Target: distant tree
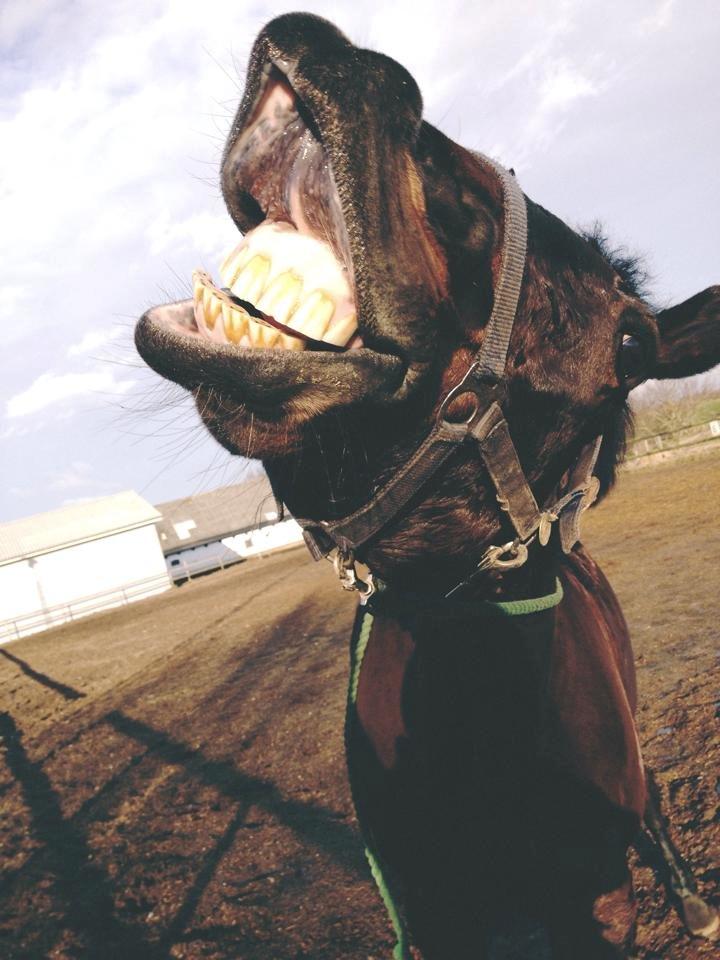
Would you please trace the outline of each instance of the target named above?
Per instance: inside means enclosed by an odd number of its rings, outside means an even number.
[[[635,424],[634,435],[636,439],[666,433],[670,433],[703,420],[702,415],[698,416],[704,401],[717,395],[718,391],[708,382],[698,383],[697,379],[690,378],[673,381],[649,381],[636,391],[631,398]]]

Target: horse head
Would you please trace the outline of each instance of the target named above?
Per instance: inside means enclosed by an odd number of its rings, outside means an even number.
[[[156,371],[193,392],[202,420],[215,438],[232,453],[262,458],[277,495],[296,516],[320,521],[347,516],[363,504],[408,460],[430,429],[443,398],[462,378],[484,338],[498,279],[504,215],[501,185],[488,163],[423,121],[421,93],[408,71],[386,56],[354,46],[333,25],[308,14],[289,14],[273,20],[255,40],[245,89],[222,160],[221,182],[228,211],[245,238],[225,262],[220,281],[197,274],[194,300],[153,308],[139,321],[136,337],[139,352]],[[507,357],[503,406],[520,462],[539,504],[548,499],[586,444],[603,434],[599,469],[606,488],[622,438],[627,393],[645,379],[685,376],[706,370],[720,360],[720,287],[713,287],[670,309],[654,312],[596,238],[583,237],[534,202],[527,200],[528,242],[523,281]],[[491,541],[511,535],[477,449],[465,444],[360,554],[384,579],[443,587],[468,570]],[[467,397],[460,397],[450,413],[458,421],[467,415]]]

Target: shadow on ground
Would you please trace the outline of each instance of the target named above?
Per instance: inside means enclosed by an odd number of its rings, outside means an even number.
[[[0,955],[9,960],[41,958],[269,960],[368,960],[390,956],[393,938],[367,871],[345,781],[342,740],[347,645],[353,606],[325,571],[294,552],[233,568],[154,599],[37,635],[0,649],[0,778],[2,874],[0,889]],[[617,492],[588,519],[586,540],[615,585],[632,626],[639,672],[641,740],[673,812],[675,842],[692,864],[705,891],[711,893],[720,878],[720,831],[715,820],[720,752],[717,722],[718,655],[713,609],[717,593],[707,570],[717,569],[719,547],[705,540],[701,552],[686,532],[706,525],[709,499],[689,495],[716,482],[717,456],[623,476]],[[641,910],[639,957],[691,960],[713,956],[713,946],[687,937],[657,884],[656,864],[648,853],[633,863]],[[507,946],[501,960],[528,960],[532,954]],[[667,508],[682,502],[683,515]]]

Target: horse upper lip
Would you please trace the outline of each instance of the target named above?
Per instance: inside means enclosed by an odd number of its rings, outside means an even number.
[[[332,170],[332,160],[322,139],[316,121],[276,62],[293,74],[291,62],[276,58],[265,61],[253,96],[246,98],[241,121],[236,121],[223,157],[221,176],[224,197],[230,214],[242,231],[250,231],[244,242],[254,247],[275,267],[278,257],[285,260],[285,268],[302,277],[304,296],[316,290],[326,293],[336,306],[331,325],[350,330],[359,326],[352,261],[344,214]],[[343,344],[348,341],[314,335],[316,339],[330,339],[331,343]],[[237,294],[245,300],[247,290]]]
[[[347,384],[352,384],[352,398],[368,397],[380,403],[399,400],[416,385],[426,360],[413,360],[415,339],[410,328],[395,332],[377,321],[375,312],[385,296],[392,296],[390,273],[384,270],[377,290],[373,278],[381,258],[391,256],[384,232],[385,215],[379,210],[366,211],[357,196],[364,196],[366,178],[377,179],[384,169],[382,156],[390,156],[391,141],[383,145],[384,153],[378,154],[378,170],[356,170],[347,160],[343,146],[343,122],[347,116],[347,133],[353,130],[347,103],[354,103],[354,91],[348,100],[342,90],[337,101],[334,86],[329,100],[314,83],[315,67],[301,70],[296,59],[285,56],[262,34],[248,72],[246,92],[234,122],[222,162],[222,188],[228,211],[241,231],[251,229],[264,219],[265,212],[252,191],[270,204],[276,201],[270,180],[263,181],[260,168],[248,172],[258,174],[250,185],[242,179],[248,171],[236,163],[238,146],[269,84],[280,73],[289,83],[316,129],[331,170],[336,159],[341,170],[343,187],[332,210],[338,213],[333,234],[350,269],[363,270],[363,295],[356,294],[358,325],[364,345],[350,355],[265,349],[243,349],[194,337],[186,303],[148,310],[137,326],[136,340],[140,353],[156,371],[190,389],[211,384],[222,394],[244,401],[250,396],[278,402],[304,387],[311,394],[332,392],[343,401]],[[362,252],[360,262],[353,263],[345,225]],[[377,131],[371,128],[366,136],[377,137]]]

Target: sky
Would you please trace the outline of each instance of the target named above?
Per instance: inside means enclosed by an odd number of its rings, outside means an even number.
[[[133,323],[149,305],[188,295],[191,269],[202,265],[212,273],[238,238],[219,197],[218,168],[222,145],[243,87],[243,72],[254,37],[266,21],[295,7],[268,2],[139,0],[2,0],[0,17],[0,320],[5,341],[0,356],[0,522],[132,488],[154,504],[241,480],[254,465],[228,455],[206,435],[187,396],[144,368],[132,346]],[[508,0],[363,2],[305,2],[303,8],[330,18],[357,44],[388,53],[411,71],[423,92],[426,118],[465,146],[480,149],[515,169],[524,192],[577,228],[601,219],[613,241],[647,256],[655,300],[669,306],[720,280],[719,66],[720,26],[716,0]]]

